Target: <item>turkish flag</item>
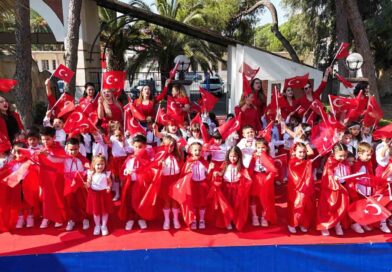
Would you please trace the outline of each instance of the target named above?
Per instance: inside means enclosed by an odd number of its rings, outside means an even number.
[[[202,110],[201,104],[200,102],[202,101],[200,98],[199,102],[200,103],[198,103],[191,101],[190,106],[190,111],[195,112],[201,112]]]
[[[75,106],[73,101],[66,101],[63,106],[63,108],[61,108],[59,113],[58,113],[57,117],[61,117],[75,110]]]
[[[166,112],[170,119],[170,121],[174,121],[177,125],[182,125],[184,121],[184,113],[180,104],[175,101],[172,96],[167,96],[167,103]]]
[[[367,108],[364,114],[363,124],[367,127],[370,127],[375,125],[383,118],[383,114],[382,110],[374,97],[373,96],[369,98],[369,100]]]
[[[278,179],[281,181],[285,179],[286,177],[286,172],[288,164],[287,154],[282,154],[280,155],[279,155],[274,158],[274,163],[277,170],[278,168]]]
[[[356,99],[348,98],[339,96],[329,95],[328,95],[331,108],[332,112],[335,114],[343,111],[350,110],[357,107],[358,105],[358,100]]]
[[[102,84],[102,88],[105,89],[112,89],[119,90],[124,89],[124,86],[126,77],[126,73],[123,71],[109,71],[103,73]]]
[[[391,212],[387,209],[379,202],[374,198],[370,196],[364,199],[357,200],[351,204],[348,210],[349,216],[356,222],[362,225],[367,225],[379,222],[386,219],[391,216]]]
[[[133,103],[129,103],[126,107],[129,105],[129,110],[132,115],[132,116],[141,121],[145,121],[146,119],[146,118],[143,113],[142,113],[135,107]],[[123,109],[126,111],[128,108]]]
[[[392,122],[391,124],[384,126],[380,128],[375,131],[374,130],[373,137],[376,141],[377,140],[384,138],[392,138]]]
[[[74,77],[75,72],[71,70],[67,67],[62,64],[60,64],[57,68],[53,74],[53,76],[57,77],[57,78],[61,79],[66,82],[69,83],[71,82],[73,75]]]
[[[247,78],[244,74],[242,74],[243,82],[243,94],[244,96],[248,96],[251,92],[252,94],[252,89],[250,85],[250,83]]]
[[[187,145],[187,141],[183,138],[182,137],[178,139],[177,144],[178,149],[180,150],[186,146]]]
[[[244,62],[239,71],[240,72],[244,75],[251,80],[256,76],[260,69],[260,67],[256,68],[258,69],[253,69],[251,66]]]
[[[312,143],[320,154],[324,154],[330,151],[334,145],[337,141],[334,136],[335,136],[335,129],[332,127],[323,125],[323,123],[320,123],[312,128],[311,137],[311,141]]]
[[[268,142],[272,141],[271,140],[271,136],[274,123],[272,120],[264,129],[265,130],[260,131],[258,135],[258,137],[262,137],[263,138]]]
[[[325,112],[324,107],[324,106],[320,100],[316,99],[311,103],[310,108],[311,110],[316,113],[322,116],[323,117],[322,113]]]
[[[299,89],[304,88],[304,86],[308,83],[309,77],[309,73],[306,74],[302,76],[297,76],[290,78],[285,79],[284,88],[285,89],[287,89],[289,87],[295,89]]]
[[[65,123],[63,128],[66,133],[72,133],[72,132],[76,133],[75,130],[77,130],[77,132],[84,132],[82,131],[89,132],[94,132],[95,128],[90,119],[85,116],[82,112],[78,111],[73,111],[70,115]]]
[[[208,112],[212,111],[216,104],[219,100],[218,98],[206,90],[201,87],[199,87],[201,98],[202,103],[201,106],[204,111]]]
[[[12,149],[12,147],[10,141],[8,137],[8,135],[6,135],[4,131],[0,131],[0,153],[3,153]]]
[[[131,136],[137,134],[141,134],[146,135],[146,130],[141,126],[139,122],[135,117],[131,115],[129,111],[126,111],[125,114],[125,120],[126,120],[125,125],[125,129],[129,132]]]
[[[354,87],[352,83],[346,80],[344,77],[337,73],[335,73],[336,78],[347,88],[352,88]]]
[[[157,112],[156,118],[156,122],[162,125],[166,126],[170,121],[170,117],[167,115],[162,107],[160,107]]]
[[[27,160],[15,171],[10,174],[10,175],[3,179],[7,184],[9,187],[13,188],[19,184],[25,177],[27,174],[29,170],[29,168],[32,164],[33,163],[29,160]]]
[[[13,89],[18,83],[18,81],[14,79],[7,79],[1,78],[0,81],[0,91],[6,93]]]
[[[225,123],[218,127],[217,129],[221,135],[224,140],[231,134],[236,131],[240,129],[241,125],[241,114],[242,116],[241,112],[240,114],[233,118],[229,120]]]
[[[62,110],[64,110],[66,111],[70,106],[71,108],[73,103],[74,105],[74,97],[73,97],[69,94],[66,92],[64,92],[56,102],[52,109],[52,111],[54,111],[56,117]]]
[[[349,50],[348,52],[350,44],[348,43],[342,42],[340,45],[338,50],[335,56],[336,61],[337,60],[339,59],[343,59],[346,58],[349,54]]]

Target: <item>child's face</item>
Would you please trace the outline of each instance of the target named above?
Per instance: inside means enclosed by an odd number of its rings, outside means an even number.
[[[361,130],[357,127],[353,127],[349,129],[350,132],[354,137],[359,135],[360,131]]]
[[[190,153],[193,157],[194,158],[200,158],[202,151],[202,149],[200,145],[192,145],[190,149]]]
[[[94,166],[94,170],[99,173],[102,173],[104,171],[105,167],[105,161],[103,160],[98,160]]]
[[[297,146],[295,150],[295,157],[297,157],[299,159],[305,159],[306,157],[306,148],[301,146]]]
[[[366,135],[370,134],[370,132],[371,128],[369,127],[362,127],[362,133]]]
[[[54,142],[54,138],[52,136],[46,135],[42,135],[41,137],[41,141],[43,145],[45,148],[53,146]]]
[[[18,149],[19,148],[15,148],[13,151],[14,158],[17,160],[20,160],[25,158],[25,156],[21,153],[23,152],[19,152]]]
[[[118,141],[122,141],[124,140],[124,136],[122,132],[120,131],[115,131],[114,136]]]
[[[75,157],[79,154],[79,145],[75,144],[67,144],[67,151],[70,156]]]
[[[294,127],[298,126],[299,123],[297,119],[295,118],[291,118],[290,120],[290,124]]]
[[[169,141],[165,141],[164,144],[166,147],[166,149],[168,153],[172,153],[174,150],[174,142]]]
[[[201,136],[201,133],[199,129],[192,129],[191,132],[193,137],[198,138],[202,137]]]
[[[350,134],[346,134],[342,136],[342,143],[346,145],[347,145],[351,142],[352,138],[352,135]]]
[[[57,130],[62,129],[64,125],[64,123],[61,119],[55,118],[53,121],[53,127]]]
[[[221,145],[222,143],[222,139],[215,139],[214,137],[214,144],[217,145]]]
[[[358,159],[363,162],[366,162],[370,160],[372,155],[372,153],[369,149],[368,151],[365,151],[361,153],[358,153]]]
[[[258,143],[256,146],[256,152],[259,154],[263,152],[267,152],[268,148],[264,143]]]
[[[351,157],[347,157],[347,161],[350,166],[353,166],[355,159],[352,155]]]
[[[232,150],[229,154],[229,159],[230,163],[235,164],[237,163],[239,158],[237,154],[233,151]]]
[[[243,130],[243,137],[248,140],[250,140],[254,139],[255,135],[255,133],[253,129],[251,128],[247,128]]]
[[[134,142],[132,146],[133,146],[134,152],[136,154],[137,154],[141,151],[145,149],[145,144],[140,142]]]
[[[334,152],[334,157],[336,160],[341,162],[345,160],[347,156],[347,152],[343,150],[342,151],[338,151]]]
[[[178,129],[178,127],[176,125],[170,124],[166,127],[168,128],[168,132],[172,134],[173,134],[177,133]]]
[[[34,147],[38,146],[39,140],[37,137],[28,137],[27,140],[27,142],[30,147]]]

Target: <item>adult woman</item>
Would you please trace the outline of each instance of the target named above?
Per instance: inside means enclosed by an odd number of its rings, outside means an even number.
[[[355,98],[362,90],[362,97],[360,98],[368,98],[370,94],[370,88],[369,83],[364,81],[360,81],[355,87],[353,91]]]
[[[175,102],[181,105],[182,109],[184,112],[188,112],[190,108],[190,101],[186,93],[186,92],[185,88],[181,85],[174,85],[172,89],[172,96]]]
[[[319,100],[322,93],[325,89],[326,87],[329,74],[332,72],[332,67],[328,67],[325,72],[322,81],[317,89],[318,90],[313,91],[312,87],[310,82],[309,82],[305,85],[304,90],[305,94],[298,100],[299,105],[300,105],[305,109],[307,110],[310,106],[314,100]]]
[[[0,131],[6,135],[10,141],[12,143],[15,138],[16,134],[17,134],[22,130],[24,129],[19,114],[11,110],[10,104],[6,98],[2,96],[0,96]]]
[[[266,98],[264,92],[262,88],[262,81],[258,78],[253,78],[250,84],[252,91],[254,95],[254,100],[253,104],[256,108],[258,110],[260,118],[264,113],[265,111],[266,102]]]
[[[299,105],[297,101],[294,96],[294,92],[292,88],[291,87],[287,87],[289,88],[284,89],[282,95],[279,99],[278,104],[279,102],[279,107],[281,110],[282,117],[285,118],[291,113],[295,111]]]
[[[255,131],[260,131],[261,129],[261,125],[259,112],[256,107],[254,101],[255,103],[255,95],[254,93],[250,93],[250,94],[246,96],[242,95],[241,99],[238,106],[236,107],[235,108],[235,114],[238,115],[242,112],[241,119],[241,128],[247,125],[248,125],[252,126]]]
[[[84,87],[84,91],[83,96],[79,99],[79,103],[80,105],[85,104],[92,103],[95,97],[96,92],[94,84],[90,82],[87,82]]]
[[[168,86],[172,80],[168,79],[165,84],[164,88],[160,94],[155,97],[153,95],[151,91],[151,89],[149,85],[144,86],[140,92],[139,98],[134,101],[134,105],[137,110],[143,114],[146,118],[149,117],[155,118],[155,107],[156,103],[160,101],[166,96],[168,90]]]
[[[113,90],[108,89],[104,89],[101,95],[98,99],[98,108],[97,112],[98,114],[98,118],[103,121],[101,123],[106,124],[110,121],[117,121],[121,123],[119,124],[123,124],[123,110],[121,104],[118,102],[113,93]]]

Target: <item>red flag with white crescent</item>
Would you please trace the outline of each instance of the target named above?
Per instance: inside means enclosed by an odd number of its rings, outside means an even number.
[[[345,42],[342,42],[340,45],[336,54],[335,57],[336,60],[341,59],[342,59],[346,58],[349,54],[349,48],[350,44]]]
[[[223,139],[225,139],[231,134],[236,131],[238,131],[241,127],[241,112],[240,114],[233,118],[229,120],[225,123],[218,127],[217,129],[221,135]]]
[[[290,78],[285,79],[284,88],[285,89],[289,87],[295,89],[302,89],[308,83],[309,77],[309,73],[306,74],[302,76],[297,76]]]
[[[112,89],[119,90],[124,89],[124,86],[126,77],[126,73],[123,71],[109,71],[103,73],[102,81],[102,85],[103,89]]]
[[[128,112],[130,111],[126,111],[125,114],[127,115],[125,119],[126,119],[126,126],[125,130],[129,132],[131,136],[137,134],[141,134],[146,135],[146,131],[140,124],[138,120],[135,120],[137,119]]]
[[[63,110],[63,115],[69,112],[69,108],[72,108],[72,105],[74,105],[74,97],[69,94],[66,92],[64,92],[56,102],[52,109],[52,110],[56,116],[60,117],[59,115]]]
[[[199,89],[201,97],[201,102],[202,100],[201,106],[204,111],[208,112],[212,111],[216,104],[219,100],[219,98],[218,98],[211,93],[201,87],[199,87]]]
[[[362,225],[367,225],[379,222],[386,219],[391,216],[391,212],[386,208],[378,201],[374,197],[370,196],[363,199],[358,200],[352,203],[349,208],[348,211],[349,216],[356,222]]]
[[[337,73],[335,73],[336,78],[347,88],[352,88],[354,87],[352,83],[345,79],[344,77]]]
[[[282,181],[286,178],[286,172],[288,164],[287,154],[282,154],[280,155],[279,155],[274,158],[274,163],[277,170],[278,168],[278,178],[281,182]]]
[[[260,67],[256,68],[258,69],[253,69],[251,66],[244,62],[242,66],[241,67],[239,72],[243,73],[245,76],[251,80],[256,76],[260,69]]]
[[[57,77],[57,78],[61,79],[66,82],[69,83],[71,82],[73,75],[74,77],[75,72],[70,69],[64,65],[62,64],[60,64],[57,68],[53,74],[53,76]]]
[[[244,74],[242,74],[243,82],[243,94],[244,96],[248,96],[251,92],[252,94],[252,89],[250,85],[250,83],[247,78]]]

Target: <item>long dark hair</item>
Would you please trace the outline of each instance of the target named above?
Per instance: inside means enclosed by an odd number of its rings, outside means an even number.
[[[227,167],[230,163],[229,156],[231,152],[233,152],[237,155],[238,159],[236,166],[237,170],[239,171],[243,168],[242,161],[242,153],[239,147],[235,146],[232,146],[227,152],[226,154],[224,166],[223,170],[225,171]]]
[[[254,85],[257,80],[261,82],[260,83],[261,87],[259,91],[257,91],[256,97],[258,98],[264,103],[266,102],[266,98],[264,94],[264,91],[262,86],[262,82],[260,78],[255,78],[251,80],[250,85],[253,92],[255,92]]]
[[[87,97],[87,94],[86,89],[89,87],[93,87],[94,89],[94,98],[97,92],[95,86],[92,82],[87,82],[84,86],[84,88],[83,97]]]

